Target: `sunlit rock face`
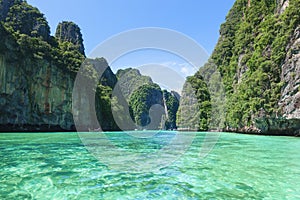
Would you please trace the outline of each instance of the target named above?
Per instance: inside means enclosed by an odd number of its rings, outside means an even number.
[[[300,26],[294,31],[293,36],[287,48],[288,53],[284,62],[282,66],[282,70],[281,79],[283,83],[284,81],[284,86],[282,90],[281,99],[279,103],[283,115],[288,118],[300,118]]]
[[[284,12],[289,5],[289,0],[277,0],[278,6],[278,13],[281,14]]]

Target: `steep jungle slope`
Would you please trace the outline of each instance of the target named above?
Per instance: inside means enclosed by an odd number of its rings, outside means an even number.
[[[222,78],[226,93],[226,114],[225,121],[221,128],[227,131],[237,131],[242,132],[287,135],[295,135],[299,134],[300,125],[299,118],[300,95],[299,84],[299,39],[300,17],[299,0],[237,0],[228,14],[225,23],[221,25],[219,40],[208,64],[199,70],[200,75],[207,76],[201,73],[205,71],[212,65],[217,66]],[[197,120],[204,120],[201,117]],[[206,119],[210,121],[210,116]]]

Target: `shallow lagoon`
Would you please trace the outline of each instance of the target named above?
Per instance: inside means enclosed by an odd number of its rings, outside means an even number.
[[[199,151],[204,140],[206,133],[197,133],[196,137],[186,153],[169,166],[150,172],[136,173],[123,172],[113,169],[99,161],[86,149],[77,133],[1,133],[0,138],[0,156],[1,160],[0,167],[0,199],[300,199],[300,139],[291,137],[280,137],[245,135],[226,133],[221,133],[218,142],[205,158],[199,158]],[[105,133],[116,146],[132,151],[145,152],[154,152],[164,147],[174,132],[162,132],[156,137],[140,140],[121,133]]]

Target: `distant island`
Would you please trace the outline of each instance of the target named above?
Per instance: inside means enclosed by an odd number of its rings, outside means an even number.
[[[86,57],[81,30],[74,22],[64,21],[58,25],[54,36],[50,35],[50,28],[44,16],[37,8],[33,7],[23,0],[0,0],[0,132],[57,131],[76,131],[72,110],[72,93],[76,74],[82,65],[90,68],[89,78],[96,81],[97,86],[95,100],[97,117],[102,129],[106,131],[116,131],[121,129],[113,116],[112,109],[126,109],[119,102],[126,102],[129,110],[131,120],[141,127],[147,126],[151,121],[149,114],[149,110],[153,104],[161,105],[162,110],[158,125],[148,128],[165,130],[186,129],[198,131],[207,131],[211,129],[212,122],[217,123],[218,131],[224,131],[257,134],[299,136],[300,132],[300,12],[299,8],[300,0],[256,1],[246,0],[237,0],[228,14],[225,23],[221,25],[219,40],[209,60],[195,75],[188,77],[180,95],[174,91],[163,90],[160,86],[153,82],[150,77],[144,76],[136,69],[123,69],[114,74],[105,58],[90,59]],[[210,79],[212,69],[219,71],[223,82],[227,101],[221,103],[225,108],[224,115],[213,113],[211,100],[210,87],[206,80]],[[193,104],[198,108],[194,112],[189,112],[191,100],[190,89],[191,85],[197,99]],[[123,97],[116,99],[112,98],[113,91],[116,86],[122,91]],[[95,77],[96,71],[102,71],[102,78]],[[98,129],[92,124],[86,124],[87,129]],[[137,127],[127,127],[133,129]]]

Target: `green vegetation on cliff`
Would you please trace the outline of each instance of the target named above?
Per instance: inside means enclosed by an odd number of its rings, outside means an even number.
[[[284,1],[265,0],[261,1],[255,0],[237,0],[227,16],[225,23],[221,25],[220,34],[220,38],[209,62],[218,67],[225,87],[226,95],[226,115],[225,126],[230,129],[237,130],[247,126],[255,126],[255,120],[262,115],[266,117],[269,116],[278,116],[282,114],[280,111],[278,104],[281,94],[281,90],[285,83],[281,81],[281,67],[287,54],[287,46],[295,30],[300,23],[300,19],[299,0],[288,0],[289,5],[284,11],[281,7]],[[206,88],[200,85],[203,83],[195,83],[199,87],[203,87],[202,96],[207,93]],[[206,111],[203,113],[208,113],[210,109],[209,106],[202,108]],[[196,74],[192,79],[202,79]],[[204,101],[196,94],[200,102]],[[205,116],[201,116],[199,120],[204,120]],[[202,68],[199,72],[203,72]],[[205,75],[201,74],[206,79]]]
[[[0,4],[3,9],[5,8],[1,18],[4,23],[5,27],[13,33],[18,34],[24,34],[33,37],[41,37],[42,39],[48,41],[50,33],[50,28],[43,14],[36,8],[29,5],[24,1],[3,0]]]
[[[299,23],[300,18],[298,6],[300,1],[290,1],[290,5],[283,14],[276,13],[277,5],[275,1],[251,1],[251,7],[247,6],[246,1],[238,1],[242,7],[233,8],[231,12],[240,12],[241,18],[235,25],[236,32],[232,35],[226,34],[228,22],[223,25],[220,31],[225,33],[220,37],[228,38],[232,37],[233,46],[227,50],[231,55],[224,58],[228,59],[228,63],[220,61],[222,54],[218,54],[220,47],[224,41],[220,41],[212,57],[220,69],[224,77],[224,84],[226,85],[228,98],[228,113],[226,122],[229,127],[238,128],[252,125],[253,121],[257,116],[261,109],[269,115],[273,115],[278,113],[278,103],[283,82],[280,82],[281,66],[284,60],[286,53],[286,47],[291,36],[294,30]]]
[[[167,115],[165,123],[165,128],[166,130],[173,129],[177,129],[176,121],[178,108],[179,108],[179,99],[177,99],[176,94],[173,92],[168,92],[167,90],[163,90],[163,95],[164,103],[166,107],[167,111]]]
[[[0,26],[1,32],[1,37],[4,40],[0,48],[10,51],[5,53],[12,58],[13,54],[15,60],[23,61],[28,58],[35,60],[45,60],[52,64],[57,66],[66,71],[77,72],[85,58],[84,53],[84,49],[77,47],[79,46],[83,46],[82,41],[82,36],[79,27],[71,22],[64,22],[59,24],[58,30],[65,30],[60,27],[69,27],[68,31],[61,31],[60,38],[56,38],[50,35],[50,28],[44,16],[38,9],[27,4],[26,1],[18,0],[1,0],[0,5],[3,9],[1,13],[1,22]],[[77,39],[79,43],[76,43]]]
[[[140,73],[138,69],[129,68],[127,69],[121,69],[117,71],[118,82],[117,84],[119,88],[120,95],[123,96],[125,101],[129,102],[132,120],[139,126],[143,126],[144,128],[151,123],[153,123],[149,126],[145,128],[152,129],[162,128],[169,129],[173,129],[177,128],[176,121],[176,115],[179,105],[179,99],[177,99],[176,95],[179,96],[176,92],[169,92],[166,90],[161,91],[161,88],[156,84],[154,84],[149,76],[145,76]],[[151,111],[151,107],[156,104],[160,105],[160,107],[155,107],[152,114],[152,119],[150,119]]]
[[[129,101],[131,94],[141,86],[147,84],[151,84],[153,83],[150,77],[141,75],[141,74],[138,69],[128,68],[126,69],[121,69],[117,71],[116,75],[118,79],[118,84],[126,100]]]
[[[156,104],[163,106],[162,97],[162,92],[160,88],[157,84],[146,84],[148,85],[143,85],[133,92],[133,94],[131,95],[129,103],[131,115],[134,120],[134,121],[138,126],[142,126],[144,127],[151,123],[151,118],[150,119],[149,112],[151,107]],[[152,120],[156,120],[158,119],[156,116],[155,119],[153,118]],[[155,128],[157,129],[158,127],[158,123]],[[159,121],[160,122],[161,117],[160,119],[159,117]]]
[[[73,48],[77,49],[81,54],[84,54],[84,50],[83,39],[79,26],[72,22],[62,21],[64,22],[59,23],[56,30],[55,36],[58,40],[58,41],[62,43],[67,42],[71,43],[75,46]]]
[[[177,118],[177,122],[179,127],[184,129],[199,130],[206,130],[209,128],[210,118],[211,107],[210,96],[208,88],[206,83],[198,71],[194,76],[188,77],[186,82],[184,85]]]
[[[72,22],[63,22],[58,25],[56,33],[56,37],[50,36],[50,29],[44,15],[37,9],[27,4],[26,1],[18,0],[0,0],[0,115],[0,129],[4,131],[13,130],[21,131],[24,130],[42,130],[46,131],[57,130],[75,130],[72,112],[72,92],[76,75],[84,60],[85,76],[90,82],[98,85],[95,96],[98,120],[104,130],[117,130],[118,128],[113,119],[112,114],[110,109],[111,105],[110,98],[112,93],[112,89],[116,83],[117,79],[110,69],[107,62],[103,58],[93,59],[85,59],[82,35],[78,26]],[[97,76],[97,71],[102,74],[102,78]],[[91,127],[88,123],[87,126]]]

